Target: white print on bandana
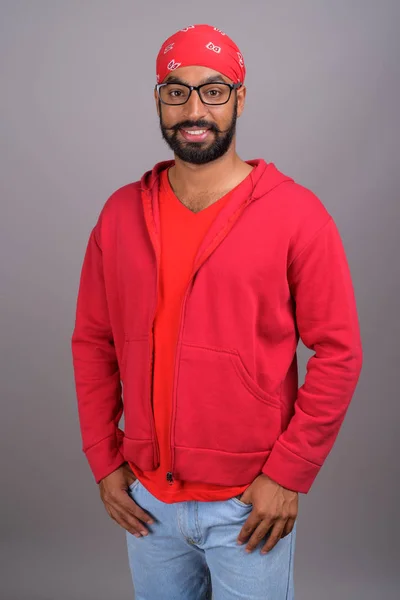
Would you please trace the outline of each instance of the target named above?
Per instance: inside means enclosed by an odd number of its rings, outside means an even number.
[[[206,43],[206,48],[213,51],[217,53],[220,53],[221,51],[221,47],[215,45],[211,42],[210,41],[207,45]]]
[[[174,47],[175,43],[174,42],[166,46],[164,50],[164,54],[166,54],[168,52]]]
[[[244,61],[241,53],[239,52],[237,52],[237,54],[240,66],[243,67],[244,65]]]
[[[171,71],[176,69],[181,65],[180,61],[179,63],[172,59],[168,64],[167,66],[168,70],[169,70]]]
[[[157,75],[157,82],[158,84],[160,80],[160,76],[158,73]]]
[[[215,27],[214,26],[214,30],[218,32],[222,35],[225,36],[226,34],[221,30]]]
[[[190,29],[194,29],[196,27],[192,25],[191,25],[187,27],[180,30],[180,31],[185,32],[186,32]]]

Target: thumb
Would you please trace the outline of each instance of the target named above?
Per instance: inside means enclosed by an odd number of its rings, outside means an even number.
[[[246,504],[250,504],[251,502],[251,491],[250,487],[252,486],[248,486],[241,496],[240,499],[240,501]]]

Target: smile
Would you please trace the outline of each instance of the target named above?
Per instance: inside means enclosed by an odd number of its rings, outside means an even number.
[[[208,135],[210,130],[206,129],[193,129],[189,130],[185,129],[180,129],[181,134],[186,140],[193,141],[202,141],[206,139]]]

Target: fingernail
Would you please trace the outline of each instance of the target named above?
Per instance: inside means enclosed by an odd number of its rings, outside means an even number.
[[[249,553],[253,552],[252,551],[251,549],[247,548],[246,547],[246,552]]]
[[[153,525],[154,523],[154,521],[153,520],[149,520],[146,522],[150,525]]]
[[[133,535],[137,538],[140,538],[142,536],[138,533],[136,533]]]
[[[141,530],[140,532],[143,536],[147,536],[148,534],[149,533],[145,530]]]
[[[237,542],[239,545],[243,545],[243,542],[241,540],[237,540]]]

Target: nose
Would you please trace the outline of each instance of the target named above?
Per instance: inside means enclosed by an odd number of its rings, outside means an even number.
[[[185,115],[188,120],[192,120],[194,121],[202,118],[208,113],[206,106],[202,102],[200,98],[197,90],[193,90],[188,101],[185,103],[184,107],[185,111]]]

